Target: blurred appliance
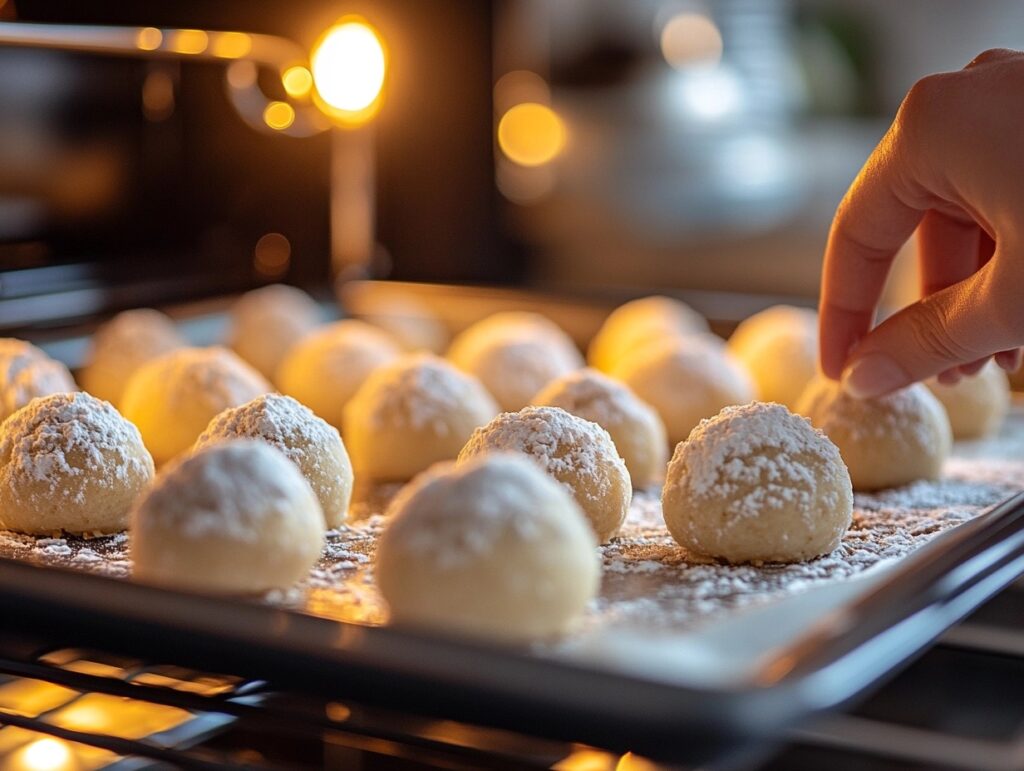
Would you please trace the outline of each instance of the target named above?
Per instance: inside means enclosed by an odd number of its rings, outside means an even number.
[[[490,143],[490,5],[469,0],[439,0],[428,4],[354,2],[344,6],[345,14],[362,14],[383,36],[390,67],[382,108],[359,128],[330,121],[329,109],[316,126],[308,88],[293,97],[281,73],[292,49],[306,55],[342,13],[336,5],[316,0],[293,3],[229,0],[214,4],[187,0],[151,8],[120,1],[89,3],[11,0],[0,5],[0,19],[16,46],[0,45],[0,262],[0,326],[7,330],[66,322],[133,305],[171,302],[233,291],[274,280],[325,288],[332,279],[332,218],[335,239],[374,237],[356,232],[368,219],[376,230],[372,270],[408,278],[491,281],[516,276],[514,253],[499,240]],[[370,189],[369,211],[358,212],[360,191]],[[61,32],[82,37],[78,45],[62,45]],[[331,198],[349,198],[340,218]],[[94,32],[63,27],[69,24],[89,24]]]

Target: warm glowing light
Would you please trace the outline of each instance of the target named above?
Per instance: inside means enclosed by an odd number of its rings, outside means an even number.
[[[667,62],[677,69],[682,69],[695,66],[717,64],[722,56],[723,42],[720,32],[714,21],[704,14],[692,12],[686,12],[673,16],[663,27],[660,38],[661,50]]]
[[[662,767],[650,761],[635,755],[630,752],[628,752],[621,757],[616,767],[616,771],[659,771]]]
[[[291,96],[297,98],[307,96],[311,90],[313,85],[313,77],[311,72],[305,66],[297,65],[286,69],[282,75],[282,82],[286,92]]]
[[[561,118],[549,107],[536,103],[524,103],[511,108],[500,120],[498,128],[498,143],[505,155],[514,162],[524,166],[540,166],[553,160],[564,148],[567,136],[565,125]]]
[[[209,42],[208,36],[205,31],[193,29],[182,29],[174,32],[171,39],[169,48],[176,52],[186,54],[197,54],[202,53],[207,49]]]
[[[221,58],[236,59],[247,55],[251,51],[252,43],[250,36],[240,32],[223,32],[215,35],[212,48],[213,55]]]
[[[53,738],[44,738],[35,741],[25,747],[20,754],[20,767],[37,771],[56,771],[70,766],[73,759],[72,753],[64,742]]]
[[[617,757],[604,752],[587,748],[577,748],[569,755],[552,766],[552,771],[615,771]]]
[[[293,123],[295,119],[295,111],[287,102],[273,101],[268,104],[264,111],[263,116],[266,125],[275,130],[284,130],[290,127]]]
[[[545,80],[539,75],[533,72],[525,70],[516,70],[504,74],[497,82],[494,87],[494,96],[493,100],[494,108],[498,114],[503,114],[516,105],[529,102],[550,105],[550,88]]]
[[[150,51],[158,49],[162,42],[163,36],[160,30],[152,27],[146,27],[139,30],[136,37],[136,45],[141,50]]]
[[[46,722],[71,730],[93,733],[102,733],[125,739],[137,739],[170,729],[190,719],[190,713],[177,708],[102,694],[92,693],[83,696],[69,705],[46,717]]]
[[[387,66],[384,46],[376,31],[365,22],[352,19],[340,23],[328,30],[316,45],[311,59],[313,77],[319,97],[329,107],[354,120],[369,116],[376,106],[384,84]]]

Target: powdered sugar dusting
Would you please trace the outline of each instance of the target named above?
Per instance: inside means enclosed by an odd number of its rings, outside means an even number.
[[[589,609],[581,635],[616,627],[686,630],[738,608],[843,579],[908,554],[937,535],[973,517],[1024,487],[1024,410],[1017,408],[998,437],[957,444],[941,480],[920,482],[889,491],[856,495],[853,523],[837,550],[821,558],[802,564],[724,565],[700,560],[676,545],[664,528],[657,489],[635,494],[628,519],[618,537],[600,549],[605,569],[601,594]],[[374,624],[383,623],[386,615],[373,584],[372,562],[378,538],[388,520],[380,513],[398,485],[363,489],[352,510],[354,522],[328,533],[326,550],[306,581],[286,592],[275,592],[267,598],[274,604],[345,621]],[[42,539],[0,532],[0,555],[44,564],[61,565],[119,578],[129,575],[128,539],[125,534],[93,539]]]
[[[575,496],[580,494],[591,500],[600,500],[610,491],[612,480],[608,470],[609,466],[618,471],[620,477],[629,480],[624,463],[620,458],[608,433],[596,424],[570,414],[560,408],[542,407],[528,407],[516,413],[503,413],[486,426],[476,430],[459,455],[460,460],[483,453],[497,450],[524,453],[530,456],[547,472],[564,483]],[[572,486],[563,480],[579,480]]]
[[[85,484],[68,484],[71,479],[89,480],[95,486],[108,488],[153,472],[137,428],[126,420],[109,404],[84,393],[60,393],[33,400],[28,406],[4,422],[0,438],[0,466],[7,484],[43,483],[42,487],[26,486],[44,496],[72,496],[78,503],[85,490]]]
[[[790,413],[783,405],[755,402],[747,405],[726,407],[716,417],[703,420],[692,431],[688,440],[678,446],[669,467],[668,483],[686,486],[682,494],[699,501],[711,498],[727,500],[741,489],[750,489],[745,496],[729,502],[726,512],[736,517],[753,517],[766,508],[778,508],[794,504],[809,512],[818,494],[817,483],[819,476],[837,484],[838,472],[844,468],[838,449],[823,433],[812,428],[806,419]]]
[[[407,427],[416,431],[429,430],[438,436],[447,436],[450,430],[449,420],[452,414],[463,409],[494,415],[499,411],[490,396],[475,378],[458,370],[446,361],[430,354],[412,354],[379,369],[370,376],[353,405],[352,409],[365,412],[371,425],[381,429],[386,426]]]
[[[174,466],[163,471],[138,507],[137,517],[140,521],[159,520],[162,528],[180,532],[186,537],[197,540],[211,535],[241,543],[259,543],[263,521],[289,514],[297,506],[317,506],[307,483],[295,467],[285,461],[278,451],[263,443],[247,440],[235,440],[214,445],[186,458]]]

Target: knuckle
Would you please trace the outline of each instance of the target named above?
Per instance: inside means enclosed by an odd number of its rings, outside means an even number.
[[[897,116],[898,122],[904,125],[918,125],[923,121],[927,121],[941,109],[939,104],[944,93],[948,89],[950,77],[943,73],[927,76],[917,81],[908,92],[902,103]]]
[[[1019,56],[1020,52],[1004,48],[991,48],[982,52],[976,56],[966,65],[965,69],[967,69],[1009,57],[1014,56]]]

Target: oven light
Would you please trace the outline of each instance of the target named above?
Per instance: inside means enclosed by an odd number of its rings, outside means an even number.
[[[378,106],[387,71],[387,57],[383,43],[376,30],[363,20],[353,17],[347,17],[324,33],[314,48],[311,59],[312,73],[319,104],[330,114],[345,123],[360,124],[372,117]]]
[[[55,771],[69,767],[73,760],[72,753],[64,742],[53,738],[44,738],[35,741],[24,748],[20,753],[20,767],[29,771]]]

